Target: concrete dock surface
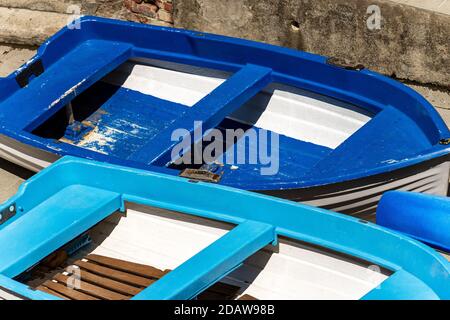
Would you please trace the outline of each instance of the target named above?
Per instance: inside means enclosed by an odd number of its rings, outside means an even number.
[[[32,176],[33,173],[0,158],[0,202],[3,202],[16,193],[18,187],[23,181]],[[28,60],[35,54],[34,50],[19,48],[15,48],[8,46],[0,46],[0,77],[4,77],[8,75]]]
[[[396,0],[391,0],[391,1],[403,4],[409,5],[423,9],[441,13],[444,14],[450,15],[450,0]]]

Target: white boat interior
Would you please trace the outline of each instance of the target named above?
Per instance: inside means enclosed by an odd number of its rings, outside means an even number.
[[[375,288],[390,276],[389,272],[372,267],[367,263],[354,258],[302,243],[281,238],[277,247],[269,246],[250,257],[237,269],[221,280],[220,283],[237,288],[233,298],[250,297],[257,299],[359,299]],[[126,215],[115,213],[90,230],[89,235],[92,239],[92,243],[72,256],[59,267],[46,272],[44,277],[35,277],[27,284],[39,289],[57,273],[74,261],[93,254],[154,267],[160,270],[173,270],[232,229],[232,225],[165,210],[128,203]],[[88,289],[85,293],[92,294]]]
[[[180,115],[195,105],[232,75],[226,72],[155,60],[134,59],[126,62],[74,99],[71,104],[40,125],[32,132],[41,137],[66,143],[99,153],[125,160],[148,163],[157,144],[151,141],[158,138],[158,134],[176,119],[183,119]],[[215,127],[220,130],[235,129],[243,129],[238,140],[245,134],[267,131],[269,135],[273,133],[279,134],[279,157],[281,161],[274,176],[261,175],[253,168],[266,165],[257,157],[256,163],[239,163],[238,170],[227,170],[222,177],[223,182],[240,183],[245,177],[251,181],[261,180],[261,184],[266,184],[272,181],[296,181],[299,177],[307,174],[318,163],[368,122],[374,116],[355,106],[327,97],[278,83],[271,83]],[[225,149],[215,154],[216,160],[230,166],[239,162],[234,156],[234,147],[227,142]],[[152,161],[154,165],[167,166],[172,162],[164,156]],[[253,143],[247,143],[245,157],[250,156],[252,149],[258,147]],[[180,129],[188,130],[194,127],[194,122],[186,121]],[[74,120],[78,125],[75,131],[71,126]],[[219,155],[225,156],[219,161]]]
[[[368,112],[355,106],[334,99],[282,84],[273,83],[263,90],[228,118],[262,129],[274,132],[295,139],[334,149],[338,146],[369,121],[373,117]],[[230,73],[157,60],[143,59],[133,59],[124,64],[103,79],[103,81],[109,83],[189,107],[193,106],[210,93],[232,75]]]

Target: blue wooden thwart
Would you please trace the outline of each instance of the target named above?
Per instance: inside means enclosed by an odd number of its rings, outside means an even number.
[[[272,70],[252,65],[247,65],[210,94],[205,97],[194,106],[194,111],[179,119],[153,138],[139,153],[132,156],[132,160],[149,164],[158,162],[163,163],[176,162],[177,158],[171,160],[171,150],[178,142],[171,142],[171,135],[177,128],[183,128],[186,123],[191,127],[190,134],[192,134],[195,128],[193,126],[194,121],[201,121],[204,131],[212,129],[219,125],[226,117],[241,106],[248,100],[270,83]],[[170,144],[161,146],[160,142],[167,142]],[[198,141],[191,141],[194,143],[200,142]],[[150,151],[147,147],[146,146],[150,146]]]
[[[22,184],[17,194],[0,206],[0,213],[12,206],[18,211],[0,226],[0,241],[2,245],[0,252],[0,287],[34,299],[47,299],[53,296],[37,293],[12,279],[17,276],[57,249],[117,210],[125,211],[125,201],[179,212],[233,224],[233,229],[136,296],[135,299],[191,299],[238,267],[249,257],[267,245],[275,244],[280,236],[319,246],[365,260],[377,266],[391,270],[393,274],[378,288],[374,289],[363,298],[368,299],[450,299],[450,263],[434,250],[421,243],[406,236],[376,225],[321,209],[231,188],[199,182],[193,183],[178,177],[70,157],[65,157]]]
[[[276,235],[274,226],[253,221],[248,221],[239,225],[231,231],[173,271],[166,275],[160,280],[137,295],[133,299],[158,300],[174,299],[178,300],[189,299],[207,289],[213,283],[217,282],[236,268],[248,257],[252,255],[267,245],[276,241]]]

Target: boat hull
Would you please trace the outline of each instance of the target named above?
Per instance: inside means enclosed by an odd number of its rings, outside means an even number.
[[[376,222],[376,210],[379,202],[382,196],[385,192],[396,190],[417,192],[434,195],[447,196],[448,192],[450,163],[447,157],[431,160],[417,165],[374,176],[335,184],[308,188],[284,190],[264,191],[264,194],[300,202],[338,212],[357,217],[366,220]]]
[[[48,152],[42,150],[23,143],[19,142],[4,135],[0,135],[0,157],[11,162],[27,169],[34,172],[38,172],[60,158],[58,155]]]
[[[278,190],[251,190],[257,192],[281,198],[304,203],[353,216],[370,221],[375,221],[377,205],[381,198],[382,194],[388,191],[397,190],[418,192],[435,195],[447,195],[450,169],[450,162],[448,157],[441,157],[416,165],[378,175],[350,181],[316,187]],[[34,172],[38,172],[60,158],[60,156],[20,142],[0,134],[0,157]]]

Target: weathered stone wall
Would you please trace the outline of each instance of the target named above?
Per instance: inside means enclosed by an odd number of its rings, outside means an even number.
[[[66,14],[72,13],[79,7],[82,14],[91,15],[96,15],[108,17],[112,17],[149,22],[167,24],[173,24],[172,11],[173,13],[172,0],[0,0],[0,7],[24,9],[35,11],[53,12]]]
[[[75,13],[79,9],[81,14],[91,15],[114,16],[116,15],[121,16],[124,12],[122,9],[124,0],[0,0],[0,7],[15,9],[21,9],[34,11],[58,13],[63,14],[70,14]],[[52,23],[49,20],[48,24]]]
[[[129,11],[130,13],[125,16],[130,20],[137,21],[143,23],[149,23],[169,26],[173,25],[173,7],[172,0],[124,0],[125,6]]]
[[[450,87],[450,16],[392,2],[388,0],[231,0],[176,0],[174,18],[176,27],[191,29],[257,40],[298,49],[323,55],[347,58],[354,62],[359,62],[374,70],[404,79],[446,87]],[[381,10],[381,29],[370,30],[367,25],[368,20],[373,18],[373,13],[367,13],[370,5],[377,5]]]
[[[15,45],[36,46],[40,45],[44,40],[66,25],[78,15],[93,15],[124,20],[167,26],[173,26],[173,21],[172,14],[173,10],[172,0],[0,0],[0,43]]]
[[[222,34],[257,40],[329,56],[335,56],[348,59],[354,62],[361,63],[374,70],[403,79],[450,88],[450,16],[396,3],[390,0],[187,0],[0,0],[0,43],[17,44],[29,46],[36,46],[67,23],[80,7],[80,13],[146,23],[170,26],[174,24],[178,27]],[[366,25],[372,14],[366,12],[370,5],[378,5],[381,11],[381,29],[370,30]]]

